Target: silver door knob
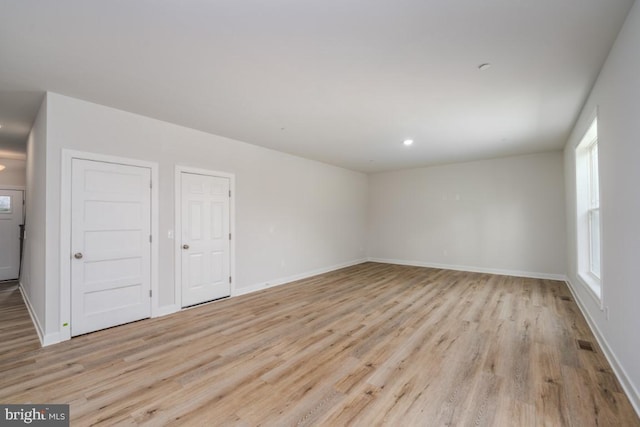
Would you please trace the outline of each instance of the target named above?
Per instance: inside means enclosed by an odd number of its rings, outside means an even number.
[[[83,258],[83,254],[79,252],[77,253],[75,253],[74,256],[75,259],[81,259]]]
[[[185,244],[181,247],[185,250],[188,250],[189,249],[189,245],[188,244]]]

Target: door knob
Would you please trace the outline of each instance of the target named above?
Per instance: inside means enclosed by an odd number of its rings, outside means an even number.
[[[83,258],[83,254],[79,252],[77,253],[75,253],[74,256],[75,259],[81,259]]]
[[[189,245],[188,244],[185,244],[181,247],[185,250],[188,250],[189,249]]]

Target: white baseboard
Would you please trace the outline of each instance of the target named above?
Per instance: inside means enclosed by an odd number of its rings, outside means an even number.
[[[60,333],[56,332],[56,333],[45,334],[43,339],[42,340],[42,346],[44,347],[62,342],[63,341]]]
[[[22,282],[19,282],[19,289],[26,307],[36,330],[39,339],[42,345],[44,345],[43,335],[44,335],[42,328],[33,308],[31,303],[24,289]]]
[[[159,317],[172,314],[180,311],[181,309],[182,308],[177,305],[174,304],[163,306],[157,308],[157,310],[153,313],[152,317]]]
[[[501,275],[540,279],[565,281],[567,277],[561,274],[553,274],[543,273],[512,270],[508,270],[457,265],[402,260],[394,259],[375,258],[369,257],[368,261],[373,262],[421,267],[435,268],[439,269],[470,272]]]
[[[19,289],[26,307],[33,323],[40,342],[43,347],[61,342],[61,337],[59,333],[55,333],[45,334],[33,307],[23,286],[22,281],[19,284]]]
[[[304,279],[333,271],[367,262],[365,258],[356,260],[319,269],[287,277],[275,279],[245,287],[234,289],[231,296],[233,297],[243,295],[289,283],[295,281]]]
[[[640,394],[637,388],[631,381],[627,373],[619,361],[614,352],[609,345],[606,339],[589,313],[576,290],[576,285],[567,277],[566,282],[570,291],[580,310],[583,315],[602,350],[607,360],[611,366],[618,380],[622,386],[626,394],[639,417],[640,417]]]

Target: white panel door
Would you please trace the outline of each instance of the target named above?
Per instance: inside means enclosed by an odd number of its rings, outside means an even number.
[[[230,230],[229,223],[230,213],[229,178],[216,177],[182,172],[180,176],[181,182],[181,220],[182,226],[180,243],[182,274],[182,306],[185,307],[228,296],[230,295]]]
[[[151,267],[150,263],[151,253],[151,172],[149,168],[77,159],[72,159],[71,264],[71,334],[74,336],[149,317],[151,313]]]
[[[23,192],[20,190],[0,190],[0,281],[6,280],[17,279],[19,274],[20,252],[20,228],[23,218]]]

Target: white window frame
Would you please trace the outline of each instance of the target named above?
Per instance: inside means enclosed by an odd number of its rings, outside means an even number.
[[[598,156],[599,152],[598,123],[596,114],[585,134],[575,148],[576,176],[576,192],[577,198],[576,202],[577,250],[577,273],[578,277],[598,303],[603,308],[602,291],[602,221],[600,199]],[[593,222],[597,214],[598,220],[598,241],[595,241]],[[598,253],[598,272],[594,267],[594,253]]]
[[[597,252],[598,250],[598,271],[594,271],[594,242],[593,223],[595,215],[598,214],[598,230],[600,227],[600,221],[599,182],[598,153],[598,142],[597,137],[585,148],[588,150],[589,174],[589,206],[588,210],[589,230],[589,274],[599,281],[601,280],[601,260],[599,255],[601,243],[600,242],[600,233],[598,233]]]

